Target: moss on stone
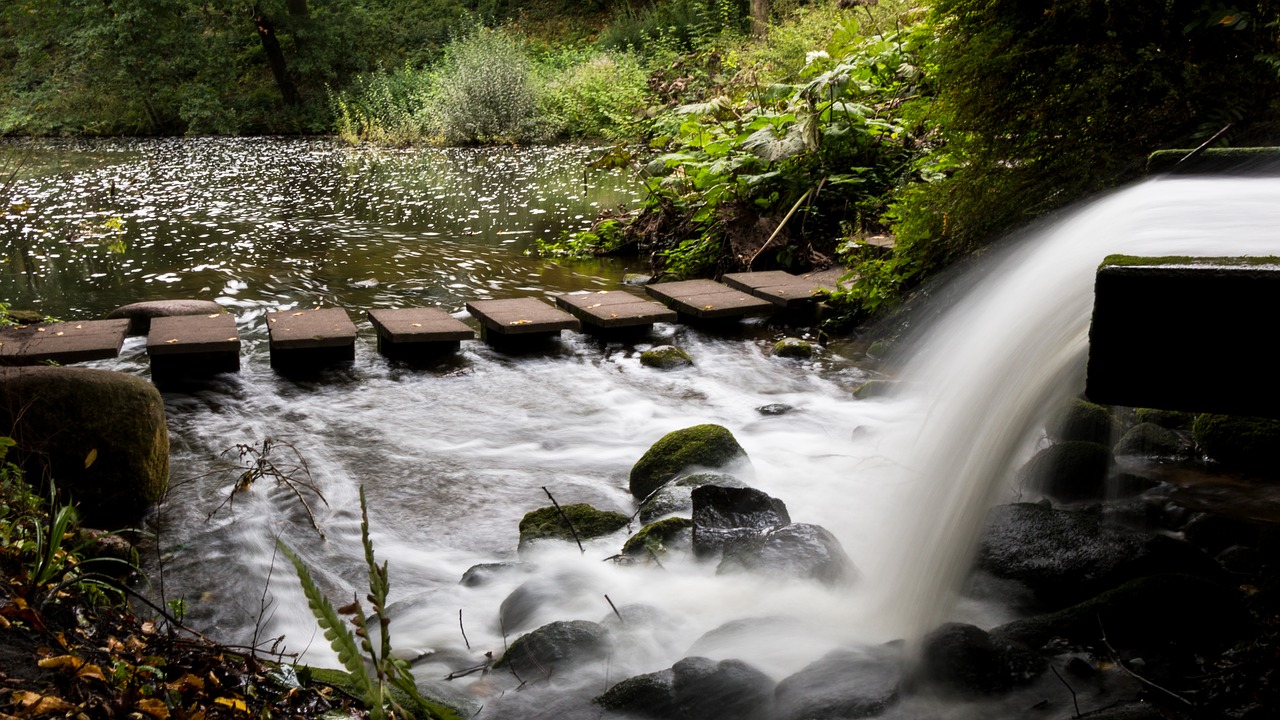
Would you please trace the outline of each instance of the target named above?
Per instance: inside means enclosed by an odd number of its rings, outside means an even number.
[[[1152,423],[1140,423],[1129,430],[1117,443],[1114,449],[1114,455],[1141,455],[1163,457],[1169,457],[1181,454],[1183,450],[1183,442],[1176,432]]]
[[[641,352],[640,361],[642,365],[659,369],[673,369],[692,366],[694,362],[687,352],[677,346],[663,345]]]
[[[1168,429],[1188,429],[1194,421],[1197,415],[1188,412],[1149,408],[1141,408],[1136,411],[1136,418],[1139,423],[1152,423]]]
[[[1020,471],[1023,477],[1034,488],[1051,497],[1064,501],[1075,501],[1099,498],[1104,494],[1106,481],[1112,461],[1111,451],[1108,446],[1096,443],[1077,441],[1069,441],[1056,444],[1037,453]]]
[[[1104,258],[1100,267],[1177,267],[1192,266],[1232,268],[1280,265],[1280,256],[1216,256],[1212,257],[1196,256],[1167,256],[1147,257],[1113,254]]]
[[[773,345],[772,354],[777,357],[797,359],[808,359],[813,357],[815,350],[812,344],[804,340],[796,338],[784,338]]]
[[[645,554],[649,549],[656,553],[660,553],[665,549],[665,545],[682,532],[692,528],[693,524],[692,519],[674,517],[648,524],[627,540],[622,549],[622,554],[633,555]]]
[[[1080,399],[1073,399],[1068,408],[1049,429],[1049,436],[1056,441],[1077,441],[1110,444],[1113,427],[1113,416],[1110,408]]]
[[[519,523],[520,546],[524,547],[528,542],[541,539],[573,540],[575,530],[579,539],[585,540],[611,533],[625,526],[629,521],[628,516],[615,512],[599,510],[588,504],[580,503],[561,506],[563,514],[553,506],[547,506],[527,513]],[[566,516],[572,524],[573,531],[565,521]]]
[[[1192,428],[1194,442],[1206,455],[1228,467],[1257,472],[1261,471],[1274,472],[1280,464],[1277,459],[1280,448],[1280,420],[1275,419],[1209,414],[1197,416]]]
[[[716,424],[704,424],[670,432],[651,446],[633,467],[630,474],[629,484],[632,494],[639,499],[645,499],[655,490],[676,477],[686,468],[695,467],[711,469],[721,468],[747,456],[745,452],[728,429]]]

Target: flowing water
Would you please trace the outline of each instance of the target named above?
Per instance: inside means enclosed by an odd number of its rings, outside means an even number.
[[[489,717],[598,717],[580,703],[623,677],[665,668],[686,655],[745,659],[780,680],[840,645],[862,646],[920,634],[943,618],[991,626],[1011,617],[1003,606],[957,596],[987,506],[1017,495],[1010,472],[1033,451],[1046,415],[1081,389],[1093,270],[1106,254],[1280,254],[1280,180],[1160,179],[1114,193],[1026,234],[943,291],[948,308],[900,343],[902,391],[880,400],[855,400],[849,390],[874,375],[857,353],[833,345],[811,362],[778,361],[766,349],[787,331],[760,323],[729,336],[662,324],[643,343],[606,343],[567,333],[557,349],[541,355],[507,356],[468,342],[454,361],[424,371],[388,363],[377,357],[365,322],[354,366],[315,383],[283,380],[267,367],[263,312],[329,303],[358,308],[437,303],[456,313],[466,299],[617,286],[627,266],[616,263],[558,264],[525,256],[532,237],[556,234],[635,194],[624,174],[582,173],[583,149],[384,152],[346,149],[320,140],[127,142],[59,152],[60,166],[19,182],[5,220],[3,292],[14,303],[69,317],[94,316],[128,300],[211,296],[237,314],[245,347],[241,374],[204,393],[167,396],[174,485],[156,520],[160,549],[147,568],[165,581],[156,594],[184,600],[188,622],[225,642],[247,644],[283,636],[283,645],[314,663],[333,663],[287,563],[274,552],[277,537],[296,549],[337,603],[364,592],[357,492],[368,495],[374,550],[391,565],[393,644],[405,655],[425,654],[414,666],[418,679],[438,679],[548,621],[569,619],[606,620],[617,607],[642,606],[657,620],[638,633],[621,629],[608,663],[520,691],[499,674],[469,676],[449,684]],[[729,426],[752,458],[752,485],[785,501],[794,521],[821,524],[835,533],[864,576],[853,589],[715,573],[716,568],[670,557],[661,565],[608,563],[627,531],[586,544],[541,546],[517,557],[517,524],[524,513],[555,500],[634,512],[626,475],[650,443],[671,430],[705,421]],[[223,451],[270,437],[296,447],[325,503],[310,498],[321,539],[291,489],[264,481],[224,505],[236,480]],[[664,374],[640,366],[637,351],[667,341],[685,347],[698,363],[693,369]],[[476,587],[458,583],[473,564],[525,561]],[[121,359],[99,365],[146,375],[145,354],[133,339]],[[520,585],[533,602],[500,623],[500,604]],[[972,710],[907,706],[890,712],[902,717],[947,717]],[[755,409],[774,402],[795,408],[779,417]]]

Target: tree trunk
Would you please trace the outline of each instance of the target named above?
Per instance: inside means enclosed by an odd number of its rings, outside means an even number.
[[[297,105],[301,99],[296,86],[289,74],[286,62],[272,21],[254,5],[253,10],[253,17],[260,40],[275,80],[287,105]]]
[[[769,14],[769,0],[751,0],[750,5],[750,11],[752,22],[752,31],[755,36],[762,37],[767,34]]]

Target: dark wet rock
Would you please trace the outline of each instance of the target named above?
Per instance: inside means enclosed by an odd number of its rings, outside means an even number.
[[[1186,541],[1212,555],[1217,554],[1228,547],[1235,545],[1255,546],[1261,537],[1257,524],[1223,515],[1208,513],[1200,513],[1191,518],[1183,528],[1183,536]]]
[[[775,683],[761,671],[743,662],[736,660],[717,661],[701,657],[686,657],[673,665],[673,686],[676,709],[675,717],[684,720],[765,720],[773,717],[772,706]]]
[[[1188,448],[1188,444],[1175,432],[1154,423],[1140,423],[1125,433],[1117,443],[1113,451],[1115,455],[1139,455],[1157,457],[1172,457],[1184,454]]]
[[[1226,548],[1215,556],[1215,560],[1229,572],[1240,574],[1255,574],[1261,572],[1264,567],[1262,555],[1252,548],[1237,545]]]
[[[793,406],[781,403],[772,403],[755,408],[757,412],[766,416],[778,416],[786,414],[794,410]]]
[[[1159,409],[1144,408],[1136,410],[1136,418],[1139,423],[1152,423],[1168,429],[1189,429],[1195,418],[1195,414],[1186,412]]]
[[[815,353],[814,347],[811,343],[801,339],[792,337],[788,337],[781,340],[774,344],[772,350],[772,354],[777,357],[796,359],[808,359],[813,357]]]
[[[1231,587],[1188,575],[1162,574],[1137,579],[1080,603],[1053,613],[1011,622],[992,631],[993,637],[1035,648],[1041,647],[1054,638],[1064,638],[1079,645],[1100,644],[1104,631],[1108,643],[1119,651],[1137,651],[1145,654],[1177,651],[1207,653],[1218,651],[1256,632],[1256,628],[1238,593]]]
[[[728,621],[702,635],[693,642],[686,652],[686,656],[731,657],[757,652],[759,647],[773,645],[781,646],[793,644],[797,638],[811,632],[811,628],[798,618],[784,615],[742,617]]]
[[[1061,501],[1070,502],[1102,498],[1106,493],[1106,482],[1112,462],[1112,455],[1109,446],[1090,442],[1068,441],[1055,444],[1037,453],[1019,471],[1019,475],[1029,487]]]
[[[127,577],[141,564],[137,547],[121,534],[90,528],[82,528],[77,531],[76,544],[83,556],[81,570],[88,572],[119,578]]]
[[[527,513],[519,523],[519,546],[523,551],[532,541],[548,539],[572,541],[576,538],[582,541],[615,532],[628,524],[629,517],[621,513],[599,510],[588,504],[579,503],[570,505],[544,507]]]
[[[7,457],[24,469],[27,478],[32,482],[55,477],[58,489],[74,499],[85,523],[114,530],[137,522],[166,490],[169,472],[169,445],[163,399],[155,387],[141,378],[123,373],[96,369],[39,366],[0,369],[0,425],[17,443]]]
[[[1109,408],[1080,399],[1073,399],[1067,408],[1047,429],[1049,437],[1056,442],[1074,441],[1104,444],[1110,446],[1112,439],[1114,416]]]
[[[775,692],[776,716],[780,720],[850,720],[878,715],[897,700],[902,676],[902,660],[898,652],[885,648],[878,648],[870,651],[835,650],[779,683]]]
[[[746,488],[746,484],[729,474],[704,472],[684,476],[664,485],[648,497],[641,505],[639,515],[641,522],[648,523],[664,516],[692,510],[692,489],[704,485],[718,485],[724,487]]]
[[[148,301],[133,303],[115,309],[108,314],[108,319],[126,318],[130,320],[129,335],[146,335],[149,331],[152,318],[177,316],[222,314],[227,311],[216,302],[196,299],[175,299],[171,300]]]
[[[589,621],[555,621],[518,638],[496,664],[496,668],[510,668],[527,680],[543,679],[558,672],[590,662],[603,660],[610,649],[609,634],[603,626]]]
[[[705,485],[693,489],[693,546],[695,554],[703,558],[717,555],[728,546],[756,537],[768,530],[790,523],[790,517],[783,502],[753,488],[731,488],[714,485]]]
[[[684,349],[671,345],[662,345],[643,351],[640,356],[640,361],[642,365],[664,370],[691,367],[694,363],[690,355]]]
[[[1276,419],[1205,414],[1197,417],[1193,425],[1193,439],[1203,453],[1227,467],[1254,472],[1280,473],[1277,451],[1280,446],[1280,420]]]
[[[608,710],[619,712],[627,712],[652,718],[667,719],[677,717],[674,684],[674,672],[670,668],[657,672],[644,674],[628,678],[612,686],[603,694],[595,698],[594,702]]]
[[[1002,638],[995,638],[976,626],[958,623],[949,623],[925,635],[920,660],[911,677],[913,687],[923,687],[966,695],[987,695],[1002,692],[1030,682],[1046,670],[1047,664],[1043,658],[1021,645]]]
[[[622,548],[622,553],[628,555],[640,555],[650,553],[661,556],[671,549],[688,549],[691,545],[691,531],[693,524],[691,519],[674,517],[648,524],[626,541]]]
[[[1154,703],[1144,702],[1130,702],[1090,711],[1087,716],[1090,720],[1163,720],[1167,717]]]
[[[650,629],[662,626],[670,626],[677,622],[676,616],[660,608],[651,605],[634,603],[618,606],[601,618],[600,623],[615,634],[631,632],[646,632]]]
[[[875,379],[863,383],[853,390],[853,398],[861,400],[871,399],[888,396],[897,386],[899,382],[887,380]]]
[[[1221,577],[1221,569],[1206,555],[1188,543],[1163,535],[1154,535],[1104,524],[1099,516],[1052,509],[1035,504],[1022,503],[997,507],[989,515],[987,528],[979,548],[978,565],[995,576],[1018,580],[1029,586],[1043,606],[1057,608],[1077,603],[1137,577],[1164,572],[1182,572],[1210,578]]]
[[[747,460],[745,452],[728,429],[714,424],[704,424],[686,428],[668,433],[651,446],[632,468],[629,483],[632,494],[638,499],[644,500],[655,490],[674,479],[689,468],[718,469]]]
[[[488,583],[494,579],[515,572],[530,572],[530,565],[520,562],[496,562],[494,563],[484,563],[475,565],[465,571],[459,582],[462,586],[471,587],[477,587]]]
[[[816,580],[824,584],[833,586],[850,584],[859,577],[859,572],[834,535],[818,525],[796,523],[774,528],[726,548],[717,572],[750,571],[778,576]]]
[[[585,591],[586,585],[581,576],[570,572],[562,572],[536,575],[512,590],[499,606],[499,628],[505,633],[517,632],[530,627],[538,611],[549,605],[553,607],[562,602]]]

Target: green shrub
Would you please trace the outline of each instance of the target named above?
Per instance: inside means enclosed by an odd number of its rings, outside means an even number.
[[[722,36],[742,33],[747,30],[746,3],[742,0],[668,0],[650,5],[638,12],[628,4],[613,19],[599,39],[600,47],[619,50],[636,49],[648,53],[651,49],[685,51],[701,47]]]
[[[630,52],[594,53],[569,67],[548,73],[540,92],[540,107],[552,129],[559,135],[571,137],[596,137],[610,139],[634,138],[642,134],[643,128],[639,122],[649,102],[646,73],[636,55]]]
[[[540,135],[537,95],[527,48],[523,40],[510,30],[477,27],[447,45],[442,61],[434,73],[433,86],[427,106],[428,115],[441,139],[450,144],[513,142],[535,139]]]
[[[382,71],[358,75],[347,88],[339,92],[330,91],[330,104],[338,134],[351,143],[362,141],[378,144],[401,145],[422,141],[430,135],[430,128],[425,109],[429,101],[430,79],[425,73],[405,67],[393,72]]]

